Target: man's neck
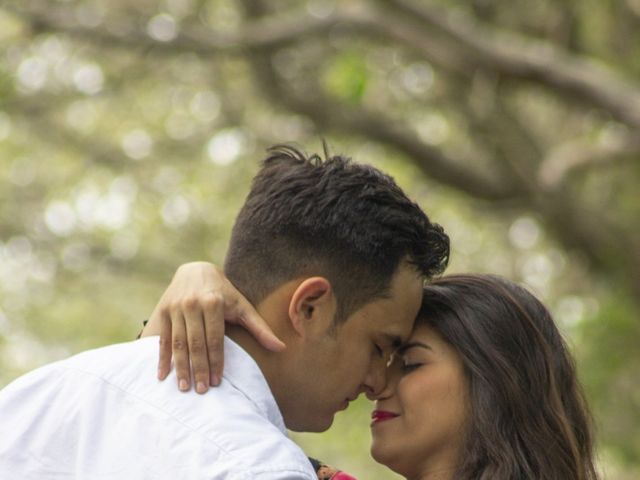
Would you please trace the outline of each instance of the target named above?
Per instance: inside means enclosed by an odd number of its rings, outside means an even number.
[[[225,334],[242,348],[248,355],[252,357],[260,369],[284,417],[287,418],[282,409],[281,395],[283,395],[285,390],[282,386],[286,384],[286,368],[284,368],[283,353],[271,352],[260,345],[243,327],[231,324],[227,324]]]

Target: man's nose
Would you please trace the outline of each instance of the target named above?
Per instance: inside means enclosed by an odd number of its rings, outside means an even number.
[[[369,400],[376,400],[387,387],[388,382],[387,379],[387,367],[385,362],[374,362],[365,380],[365,394]]]

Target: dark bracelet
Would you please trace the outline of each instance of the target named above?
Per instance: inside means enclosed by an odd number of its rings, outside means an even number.
[[[143,319],[143,328],[138,334],[136,337],[136,339],[140,339],[142,332],[146,326],[149,321],[149,319],[145,319],[144,321]]]

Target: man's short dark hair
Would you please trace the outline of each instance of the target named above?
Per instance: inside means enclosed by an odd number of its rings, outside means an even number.
[[[338,302],[337,321],[343,320],[364,305],[387,294],[393,275],[405,257],[426,278],[442,272],[447,265],[449,254],[449,239],[440,226],[430,222],[426,214],[404,194],[391,177],[371,166],[354,163],[349,159],[338,155],[322,159],[317,155],[308,156],[290,145],[277,145],[268,149],[269,154],[253,181],[251,190],[235,222],[225,264],[225,272],[234,285],[255,305],[282,284],[294,278],[319,275],[330,281]]]

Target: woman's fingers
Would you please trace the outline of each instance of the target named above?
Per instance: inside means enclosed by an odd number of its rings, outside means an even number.
[[[197,392],[204,393],[210,386],[217,386],[221,382],[224,363],[224,343],[225,321],[239,325],[248,330],[264,348],[277,352],[285,348],[284,343],[278,339],[269,326],[250,303],[231,283],[218,268],[211,264],[203,262],[193,262],[179,267],[170,284],[153,313],[144,332],[145,335],[160,334],[160,344],[158,368],[158,378],[162,380],[170,373],[172,355],[180,390],[187,391],[191,386],[191,379],[194,379]]]
[[[171,369],[172,347],[172,331],[170,315],[167,311],[163,311],[160,315],[160,330],[159,353],[158,370],[157,374],[159,380],[164,380],[169,374]]]
[[[225,321],[224,300],[221,295],[211,292],[203,301],[204,321],[210,376],[209,381],[211,386],[216,386],[221,382],[224,364],[224,343]]]
[[[176,309],[171,312],[172,334],[172,349],[178,386],[181,391],[188,391],[191,385],[190,374],[189,353],[184,315],[180,309]]]
[[[286,346],[274,333],[270,327],[255,309],[251,303],[228,281],[226,281],[224,291],[225,308],[224,315],[225,319],[230,323],[234,323],[242,326],[247,329],[262,346],[272,351],[276,352],[284,350]]]
[[[205,393],[208,389],[210,381],[210,376],[208,355],[207,348],[207,340],[205,336],[205,329],[203,321],[203,311],[201,303],[197,297],[185,300],[183,309],[185,321],[188,344],[188,352],[194,379],[196,392],[201,393]]]
[[[251,305],[247,302],[246,306],[240,311],[239,321],[254,337],[262,346],[272,351],[277,352],[284,350],[286,347],[284,343],[277,337],[262,317],[255,311]]]

